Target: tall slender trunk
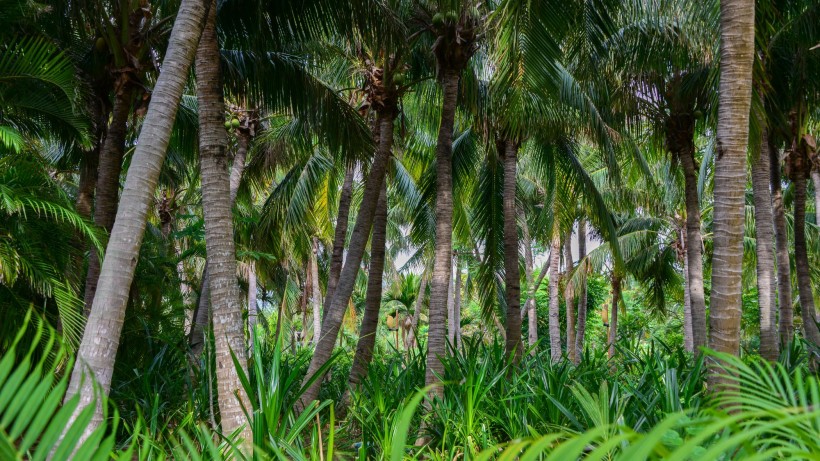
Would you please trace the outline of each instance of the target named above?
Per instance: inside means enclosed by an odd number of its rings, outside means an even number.
[[[525,267],[525,277],[527,288],[527,298],[522,316],[526,314],[528,319],[528,345],[531,350],[531,355],[535,356],[536,352],[535,345],[538,339],[537,328],[537,315],[535,297],[536,288],[533,272],[533,264],[532,243],[528,227],[526,223],[526,219],[522,219],[522,225]],[[542,268],[542,274],[539,274],[539,282],[546,269]]]
[[[513,358],[517,362],[521,357],[522,352],[521,331],[520,279],[517,215],[516,198],[517,165],[518,143],[512,140],[504,140],[497,143],[503,147],[504,186],[503,191],[504,241],[505,295],[507,308],[506,323],[506,337],[505,350],[508,358]]]
[[[253,350],[255,338],[255,332],[258,319],[257,290],[258,288],[255,262],[251,261],[248,265],[248,286],[247,303],[248,317],[249,347],[251,351]]]
[[[243,408],[249,408],[249,401],[239,378],[238,366],[247,375],[247,353],[245,345],[244,326],[240,291],[237,282],[237,266],[233,227],[232,200],[231,196],[227,136],[223,123],[225,109],[219,68],[220,58],[216,32],[216,2],[212,0],[207,21],[196,56],[197,92],[199,112],[199,134],[202,204],[204,219],[208,274],[209,278],[218,400],[222,430],[227,434],[243,427],[242,436],[248,444],[252,439],[250,425],[245,416]]]
[[[448,331],[448,341],[451,346],[455,346],[456,329],[454,309],[455,305],[454,292],[454,278],[455,267],[451,260],[451,282],[448,287],[447,309]]]
[[[781,165],[778,150],[769,144],[772,203],[775,243],[775,258],[777,270],[777,285],[779,320],[779,335],[782,349],[787,348],[793,339],[793,308],[792,301],[791,268],[789,252],[789,245],[785,214],[785,207],[783,197],[781,177]]]
[[[695,161],[694,130],[694,118],[689,114],[678,114],[669,117],[667,124],[667,144],[670,150],[680,161],[684,172],[686,217],[686,252],[688,276],[688,285],[692,323],[693,346],[696,353],[700,354],[700,348],[707,345],[707,334],[705,300],[703,274],[701,224],[701,214],[698,190],[697,166]]]
[[[689,288],[690,284],[689,277],[689,264],[688,253],[686,252],[687,245],[685,235],[685,229],[681,229],[680,233],[682,245],[682,250],[684,253],[683,260],[684,270],[683,268],[684,282],[684,304],[683,308],[684,312],[684,343],[685,349],[689,352],[694,352],[693,328],[691,302],[691,292]]]
[[[556,235],[551,243],[550,256],[549,293],[549,323],[550,345],[551,359],[554,363],[560,361],[562,355],[561,346],[561,336],[559,316],[559,272],[561,245],[560,238]]]
[[[720,0],[721,43],[719,103],[714,183],[713,258],[709,345],[715,351],[739,355],[741,308],[741,284],[745,206],[744,202],[746,179],[746,153],[748,142],[752,81],[752,67],[754,59],[754,0]],[[727,382],[719,364],[713,362],[710,367],[709,382],[712,388],[718,388]]]
[[[770,185],[771,181],[770,174],[769,145],[766,132],[764,128],[757,159],[752,162],[752,182],[754,201],[756,240],[758,302],[760,317],[760,350],[761,356],[770,361],[776,361],[779,355],[779,346],[777,322],[775,281],[774,231]]]
[[[370,169],[362,199],[362,206],[357,217],[346,259],[330,304],[322,323],[322,333],[309,366],[305,381],[309,380],[327,361],[331,356],[359,270],[375,215],[375,211],[381,191],[392,146],[394,122],[396,115],[394,109],[378,113],[377,124],[379,128],[378,148]],[[306,389],[297,405],[297,409],[301,409],[318,396],[321,380],[317,379]]]
[[[462,293],[461,294],[462,286],[462,275],[459,263],[458,254],[455,257],[455,266],[454,295],[454,304],[453,311],[454,317],[455,333],[453,345],[457,349],[460,347],[462,334],[461,329],[461,315]]]
[[[815,165],[811,171],[811,177],[814,189],[815,211],[815,224],[820,224],[820,167]],[[815,163],[819,162],[815,159]],[[819,153],[814,155],[820,155]]]
[[[319,252],[318,238],[314,236],[312,239],[312,247],[310,263],[311,277],[311,302],[313,318],[314,343],[318,343],[318,339],[321,335],[321,323],[322,307],[321,292],[319,284],[318,265],[318,250]]]
[[[445,69],[440,81],[443,91],[442,112],[436,150],[436,191],[435,214],[436,222],[434,260],[430,284],[428,348],[425,385],[431,385],[439,382],[439,376],[443,376],[444,366],[441,360],[446,354],[445,338],[447,325],[447,302],[451,271],[453,204],[452,175],[452,144],[460,70]],[[436,396],[443,397],[443,388],[437,385],[432,392]]]
[[[80,166],[77,196],[75,206],[78,214],[87,219],[92,218],[92,208],[97,179],[98,170],[99,146],[97,146],[84,157]]]
[[[365,301],[365,309],[360,329],[359,338],[349,378],[350,388],[356,387],[366,375],[370,363],[372,359],[378,325],[382,294],[382,284],[385,261],[386,231],[387,221],[387,204],[386,181],[384,181],[375,212],[371,241],[371,255]]]
[[[573,293],[573,289],[570,278],[573,268],[573,258],[571,248],[571,232],[564,243],[565,265],[565,277],[566,281],[564,294],[565,300],[567,334],[566,345],[568,358],[575,363],[576,361],[575,336],[576,332],[575,317],[575,309]]]
[[[95,382],[104,395],[108,395],[131,285],[146,225],[148,212],[151,205],[181,97],[204,23],[207,7],[203,1],[183,0],[175,20],[160,74],[157,80],[125,183],[114,226],[110,236],[98,283],[97,289],[66,395],[66,401],[79,393],[81,400],[71,419],[95,400]],[[102,409],[99,405],[84,432],[84,440],[97,428],[102,420]]]
[[[424,297],[425,297],[428,283],[426,274],[422,274],[419,290],[414,307],[414,312],[411,323],[411,327],[406,338],[405,349],[409,350],[415,347],[417,343],[417,333],[419,326],[420,315]]]
[[[113,227],[119,201],[119,191],[120,181],[127,129],[127,121],[131,111],[131,102],[132,90],[125,86],[117,90],[113,107],[111,120],[99,155],[94,212],[94,223],[110,233]],[[89,251],[88,271],[86,277],[84,300],[84,314],[88,317],[96,293],[100,271],[100,262],[97,252]]]
[[[611,290],[612,298],[608,336],[608,357],[613,358],[616,350],[615,346],[617,339],[618,309],[621,293],[621,284],[622,282],[620,276],[613,274],[611,276]]]
[[[202,352],[205,339],[204,334],[208,327],[211,319],[211,302],[209,290],[205,296],[203,291],[199,298],[193,317],[189,338],[189,345],[192,357],[197,358]],[[241,181],[246,165],[247,155],[251,139],[251,133],[242,128],[237,131],[237,149],[230,169],[229,190],[231,208],[235,203]],[[209,286],[210,282],[206,264],[201,277],[203,290]]]
[[[575,350],[576,352],[576,364],[580,362],[585,346],[585,337],[587,317],[587,283],[586,272],[582,271],[580,279],[580,290],[578,298],[578,303],[576,327],[577,327]],[[579,261],[582,261],[586,256],[586,241],[587,237],[586,222],[583,218],[578,223]]]
[[[334,235],[333,245],[329,267],[327,284],[323,310],[326,315],[336,287],[342,268],[344,256],[344,250],[347,234],[350,208],[352,200],[354,169],[353,165],[347,165],[345,175],[340,195],[337,217]]]
[[[805,227],[807,189],[806,185],[808,173],[805,169],[807,158],[799,159],[800,163],[793,173],[794,193],[794,239],[795,265],[805,339],[816,347],[820,345],[820,332],[817,325],[816,314],[808,254]],[[813,363],[820,362],[820,355],[814,353]]]

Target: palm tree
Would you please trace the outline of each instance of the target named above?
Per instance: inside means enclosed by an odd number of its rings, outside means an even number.
[[[741,274],[743,254],[744,200],[746,177],[746,151],[748,140],[752,85],[752,68],[754,57],[754,2],[749,0],[722,0],[720,4],[721,55],[717,134],[717,152],[714,181],[714,241],[709,346],[714,350],[735,355],[739,354],[741,291]],[[710,384],[718,386],[721,382],[721,372],[718,366],[713,366],[709,374]]]
[[[201,1],[185,0],[181,4],[171,33],[162,71],[158,77],[127,176],[115,222],[109,240],[100,274],[97,291],[77,355],[77,360],[66,395],[67,400],[79,393],[81,402],[71,419],[76,417],[82,409],[95,402],[95,388],[97,384],[104,395],[108,394],[130,289],[146,223],[146,219],[171,134],[172,122],[175,118],[183,91],[204,24],[207,8]],[[98,405],[91,422],[84,432],[87,438],[102,421],[102,408]]]
[[[222,429],[229,434],[244,427],[242,436],[247,442],[253,438],[243,408],[249,408],[249,402],[239,378],[240,373],[247,374],[247,361],[240,293],[236,278],[237,268],[233,226],[232,201],[228,163],[227,134],[223,126],[225,107],[223,100],[220,72],[219,49],[216,32],[216,0],[210,4],[206,25],[201,37],[196,57],[197,93],[199,112],[200,159],[202,188],[202,203],[205,226],[208,278],[213,328],[218,398]]]

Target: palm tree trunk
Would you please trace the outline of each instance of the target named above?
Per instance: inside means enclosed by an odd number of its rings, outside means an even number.
[[[774,231],[770,185],[771,181],[770,174],[769,145],[765,129],[762,134],[759,155],[752,163],[752,182],[754,201],[756,240],[758,302],[760,315],[760,350],[761,356],[770,361],[776,361],[779,355],[779,342],[777,332],[776,293],[774,283],[775,276],[774,249]]]
[[[436,189],[435,216],[436,220],[434,261],[430,284],[428,348],[425,384],[428,386],[439,382],[438,376],[443,376],[444,366],[441,360],[446,354],[445,341],[447,321],[447,303],[451,271],[453,204],[452,175],[452,143],[460,72],[447,68],[441,77],[441,83],[443,91],[442,112],[436,150]],[[438,386],[433,389],[432,394],[441,397],[444,389]]]
[[[99,156],[94,213],[94,223],[110,233],[113,227],[117,212],[120,181],[127,129],[127,121],[131,111],[131,101],[132,91],[127,86],[117,90],[113,107],[111,120]],[[87,318],[96,292],[100,270],[100,262],[97,252],[92,249],[89,253],[88,270],[86,277],[84,300],[85,305],[84,312]]]
[[[550,344],[551,359],[554,363],[560,361],[562,355],[561,346],[561,337],[559,315],[559,272],[561,245],[560,238],[555,236],[552,242],[550,251],[549,298],[549,322]]]
[[[676,154],[680,159],[684,171],[686,215],[686,252],[688,275],[688,285],[692,325],[693,346],[696,353],[700,354],[700,348],[706,346],[707,340],[706,314],[703,275],[701,224],[701,213],[698,192],[697,165],[695,165],[693,135],[694,126],[692,122],[691,131],[687,129],[680,137]]]
[[[335,229],[331,259],[329,267],[327,284],[323,312],[326,315],[336,287],[342,267],[344,258],[344,250],[347,234],[350,208],[352,200],[354,169],[352,165],[347,165],[344,180],[340,194],[339,204]]]
[[[183,0],[175,20],[161,72],[157,80],[124,186],[114,226],[110,236],[95,295],[65,399],[69,400],[75,395],[80,394],[79,404],[72,417],[72,421],[85,408],[95,400],[95,382],[104,395],[108,394],[131,286],[148,215],[171,134],[172,127],[205,20],[207,5],[200,1]],[[87,438],[102,422],[102,408],[98,405],[93,417],[85,429],[83,439]]]
[[[451,261],[451,282],[448,287],[447,311],[448,327],[448,341],[451,346],[455,347],[456,326],[455,321],[454,306],[455,308],[454,289],[454,278],[455,266]]]
[[[220,58],[216,32],[216,2],[212,0],[207,21],[196,56],[197,92],[199,112],[199,131],[202,204],[204,219],[208,274],[209,278],[216,372],[218,403],[223,433],[231,433],[243,427],[242,436],[248,444],[253,438],[242,407],[249,408],[249,401],[241,382],[232,354],[243,373],[247,374],[247,353],[245,344],[243,315],[239,287],[237,283],[237,266],[234,240],[232,204],[226,131],[223,127],[224,108],[220,71]]]
[[[255,262],[251,261],[248,265],[248,289],[247,304],[248,316],[249,348],[251,352],[254,346],[255,332],[258,319],[257,292],[257,279]]]
[[[755,5],[753,0],[720,0],[721,41],[719,104],[717,138],[717,151],[714,181],[714,238],[709,345],[715,351],[739,355],[741,308],[741,282],[745,209],[746,153],[748,142],[752,79],[752,66],[754,59],[754,21]],[[714,390],[727,382],[719,365],[712,363],[709,376],[710,385]],[[695,315],[693,298],[693,320],[699,320]],[[697,243],[690,241],[690,247]]]
[[[575,335],[576,331],[575,318],[575,309],[573,295],[573,287],[569,280],[573,269],[573,258],[571,248],[571,232],[564,243],[565,263],[565,277],[566,281],[564,294],[565,298],[566,318],[567,335],[566,344],[568,358],[576,363]]]
[[[457,254],[456,254],[455,259],[455,269],[454,292],[454,305],[453,309],[455,330],[454,342],[453,344],[456,349],[460,348],[461,340],[461,315],[462,293],[461,294],[462,286],[462,275]]]
[[[815,164],[819,161],[816,159],[814,159],[815,165],[811,171],[811,177],[814,189],[815,211],[815,224],[820,224],[820,168]],[[819,153],[814,155],[820,155]]]
[[[791,276],[791,268],[789,252],[789,243],[786,222],[780,171],[781,167],[778,150],[769,144],[772,203],[775,243],[775,258],[777,270],[777,285],[779,320],[779,329],[780,345],[782,349],[787,348],[793,339],[793,314]]]
[[[608,336],[608,357],[613,358],[615,354],[615,346],[617,339],[618,307],[621,294],[621,278],[613,273],[611,279],[611,290],[612,298]]]
[[[234,204],[245,168],[251,137],[250,132],[242,128],[236,130],[237,143],[237,147],[230,170],[229,190],[230,192],[230,204]]]
[[[805,213],[807,194],[806,185],[808,173],[806,169],[807,157],[794,162],[799,164],[793,173],[794,193],[794,237],[795,267],[797,275],[798,288],[805,339],[815,346],[820,346],[820,331],[817,326],[816,313],[812,287],[805,228]],[[813,363],[820,361],[820,355],[813,353]]]
[[[683,268],[684,282],[684,343],[685,349],[689,352],[694,352],[693,328],[691,302],[691,294],[689,276],[689,263],[685,233],[685,229],[681,229],[680,233],[682,245],[682,249],[684,253],[683,260],[684,270]]]
[[[350,387],[355,388],[366,375],[370,363],[372,359],[378,325],[382,294],[382,284],[385,261],[386,229],[387,223],[387,212],[386,181],[384,181],[378,201],[373,224],[371,243],[371,255],[365,303],[365,309],[361,324],[359,338],[349,378]]]
[[[576,357],[576,364],[580,362],[582,355],[584,351],[587,316],[587,299],[586,272],[583,270],[581,274],[580,291],[578,298],[578,303],[576,327],[577,328],[575,349]],[[582,261],[586,256],[586,241],[587,237],[586,226],[586,221],[582,218],[578,223],[579,261]]]
[[[510,140],[504,140],[498,143],[503,146],[504,187],[503,192],[504,240],[505,294],[507,307],[506,324],[506,354],[508,358],[513,358],[516,362],[521,358],[522,350],[521,333],[520,278],[517,215],[516,199],[517,163],[518,146],[517,142]]]
[[[318,242],[318,238],[314,236],[312,239],[312,247],[310,263],[311,277],[311,304],[313,312],[314,343],[316,343],[321,335],[321,322],[322,306],[321,293],[319,284],[318,265],[318,253],[319,249]]]
[[[411,323],[411,327],[406,339],[405,345],[405,349],[409,350],[415,347],[417,342],[417,333],[423,301],[426,294],[428,281],[427,280],[426,274],[423,274],[420,281],[419,291],[415,301],[414,312]]]
[[[83,159],[80,166],[77,196],[75,207],[79,215],[87,219],[92,218],[92,209],[97,180],[99,152],[99,146],[97,146],[86,155]]]
[[[393,136],[393,126],[396,115],[395,110],[387,110],[378,114],[377,123],[379,129],[378,148],[370,169],[362,199],[362,206],[357,217],[346,259],[340,274],[339,280],[331,302],[322,323],[322,333],[309,366],[305,381],[309,380],[327,361],[331,356],[359,270],[375,215],[376,206],[371,205],[378,203],[392,146]],[[297,411],[318,397],[321,379],[317,379],[306,389],[297,405]]]

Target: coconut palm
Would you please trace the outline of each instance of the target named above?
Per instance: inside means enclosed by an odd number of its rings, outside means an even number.
[[[722,0],[720,14],[720,80],[717,131],[717,155],[715,164],[714,209],[713,227],[714,237],[709,345],[713,350],[734,355],[739,355],[741,288],[741,270],[743,254],[742,242],[744,225],[744,202],[746,170],[746,156],[752,84],[752,68],[754,57],[754,2],[738,0]],[[711,384],[719,384],[721,380],[718,370],[713,368],[710,378]]]

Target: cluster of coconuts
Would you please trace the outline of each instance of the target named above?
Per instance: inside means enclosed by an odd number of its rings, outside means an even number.
[[[457,12],[453,11],[449,11],[445,13],[437,13],[433,16],[432,21],[433,25],[437,27],[442,27],[446,23],[450,24],[454,24],[458,22],[459,16]]]
[[[240,121],[236,118],[231,118],[230,120],[226,120],[224,124],[226,130],[234,129],[239,127],[240,125]]]

